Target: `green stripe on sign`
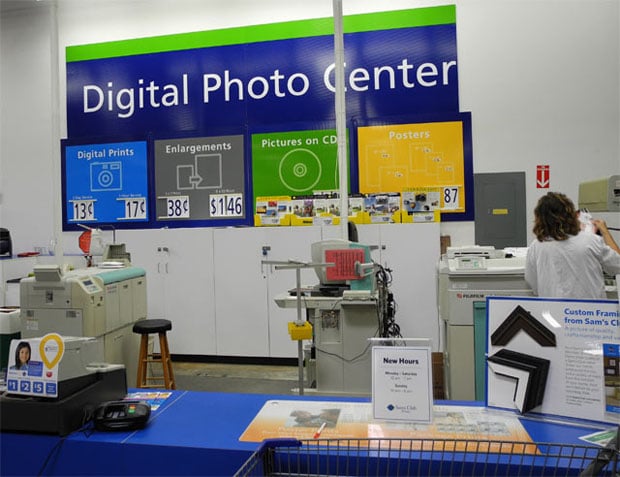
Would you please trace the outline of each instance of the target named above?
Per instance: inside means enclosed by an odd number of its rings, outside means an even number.
[[[334,34],[333,18],[323,18],[262,25],[248,26],[208,31],[167,35],[74,46],[67,46],[66,51],[66,62],[71,62],[193,49],[269,41],[311,37]],[[350,33],[446,24],[454,24],[456,20],[456,12],[454,5],[347,16],[343,20],[344,33]]]
[[[384,12],[380,13],[364,14],[343,17],[343,28],[345,33],[351,33],[369,31],[385,30],[426,26],[452,24],[456,23],[456,10],[454,5],[448,5],[444,6]]]

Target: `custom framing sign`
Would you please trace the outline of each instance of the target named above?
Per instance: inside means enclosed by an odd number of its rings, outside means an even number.
[[[617,422],[620,417],[620,374],[615,355],[620,345],[620,315],[617,301],[593,300],[566,300],[539,298],[487,297],[488,340],[487,345],[487,405],[526,412],[603,422]]]

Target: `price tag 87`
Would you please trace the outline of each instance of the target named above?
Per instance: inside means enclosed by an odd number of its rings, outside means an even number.
[[[443,188],[442,197],[442,210],[455,210],[460,208],[460,187],[456,186],[448,186]]]

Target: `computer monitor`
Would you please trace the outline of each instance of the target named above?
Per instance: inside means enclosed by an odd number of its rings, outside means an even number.
[[[341,239],[328,239],[317,242],[311,244],[311,258],[313,263],[334,263],[334,251],[349,251],[351,242]],[[328,278],[327,267],[315,267],[316,274],[321,286],[343,286],[347,284],[347,279],[343,277],[337,279],[331,271]]]
[[[356,289],[373,289],[373,274],[361,269],[360,265],[370,262],[370,250],[368,246],[342,239],[328,239],[311,244],[311,257],[313,263],[335,264],[331,266],[314,268],[319,280],[319,286],[325,289],[341,290],[349,288]]]

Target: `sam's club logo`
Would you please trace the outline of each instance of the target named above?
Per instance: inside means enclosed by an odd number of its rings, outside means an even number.
[[[415,411],[417,410],[417,406],[413,405],[399,405],[389,404],[385,408],[389,411],[394,411],[396,410],[404,412],[410,412]]]

